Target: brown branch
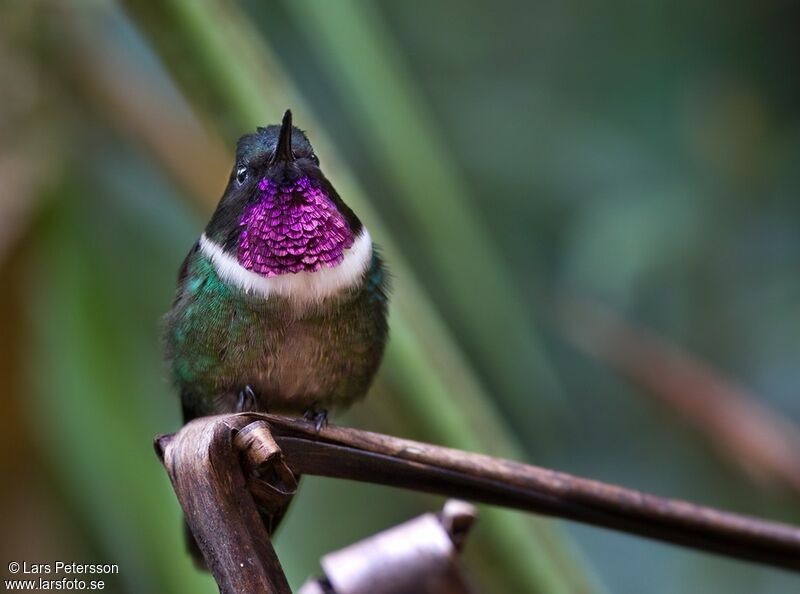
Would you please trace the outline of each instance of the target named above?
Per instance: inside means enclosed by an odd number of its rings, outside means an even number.
[[[476,517],[476,510],[469,504],[456,500],[449,500],[438,514],[428,513],[388,529],[322,557],[321,562],[325,580],[311,579],[299,590],[300,594],[476,594],[463,570],[458,553],[465,537]]]
[[[326,427],[318,434],[302,420],[264,415],[247,414],[251,417],[267,420],[292,472],[377,483],[498,505],[582,522],[732,557],[800,571],[800,528],[735,514],[676,500],[667,499],[595,481],[520,463],[343,427]]]
[[[296,488],[295,478],[282,464],[279,451],[264,423],[237,416],[203,418],[188,424],[176,435],[157,438],[156,448],[167,470],[189,526],[222,594],[292,594],[259,514],[259,510],[268,509],[280,516]],[[267,478],[259,482],[255,477],[263,469]],[[244,460],[249,472],[246,476],[240,460]],[[261,508],[257,507],[254,497],[258,497]]]
[[[289,592],[264,524],[259,521],[259,511],[279,518],[295,491],[300,473],[383,484],[514,508],[525,511],[569,519],[728,556],[800,571],[800,528],[659,497],[529,465],[344,427],[327,427],[318,432],[304,420],[256,413],[196,419],[173,437],[158,438],[157,445],[195,537],[224,594],[264,592],[282,594]]]

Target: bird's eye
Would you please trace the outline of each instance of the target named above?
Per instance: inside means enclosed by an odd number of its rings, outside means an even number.
[[[236,171],[236,180],[239,185],[241,185],[246,181],[248,174],[247,167],[243,166],[239,166]]]
[[[319,165],[319,160],[317,156],[313,151],[309,156],[310,159],[317,165]]]

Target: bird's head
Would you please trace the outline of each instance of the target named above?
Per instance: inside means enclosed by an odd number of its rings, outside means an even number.
[[[312,272],[340,264],[362,229],[361,222],[342,200],[320,169],[319,161],[305,133],[292,125],[292,113],[287,109],[281,125],[271,125],[244,136],[238,142],[236,160],[225,192],[205,231],[206,236],[246,269],[266,277],[303,272]]]

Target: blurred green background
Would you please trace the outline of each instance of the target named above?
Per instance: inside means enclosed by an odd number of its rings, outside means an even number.
[[[121,570],[107,592],[215,592],[211,578],[195,571],[184,554],[179,509],[150,445],[153,436],[179,427],[179,409],[162,365],[158,320],[171,302],[177,268],[222,193],[238,135],[277,120],[287,106],[310,137],[331,180],[383,245],[394,274],[391,346],[370,400],[339,422],[527,461],[652,492],[788,522],[800,522],[800,397],[800,203],[799,10],[789,2],[527,2],[310,0],[274,2],[206,0],[110,1],[7,0],[0,8],[0,358],[1,560],[32,561],[118,562]],[[800,590],[797,576],[595,529],[484,508],[465,560],[485,592],[675,592],[780,593]],[[329,480],[307,480],[277,538],[278,553],[294,586],[315,572],[319,555],[441,504],[436,498]]]

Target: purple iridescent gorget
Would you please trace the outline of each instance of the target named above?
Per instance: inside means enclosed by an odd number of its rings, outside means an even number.
[[[245,209],[239,224],[242,229],[239,239],[237,255],[239,263],[245,268],[268,277],[289,273],[318,271],[323,265],[333,267],[341,263],[344,257],[344,251],[353,245],[354,237],[348,223],[337,210],[333,202],[317,184],[304,176],[290,183],[279,185],[268,179],[261,180],[258,185],[259,199]]]

